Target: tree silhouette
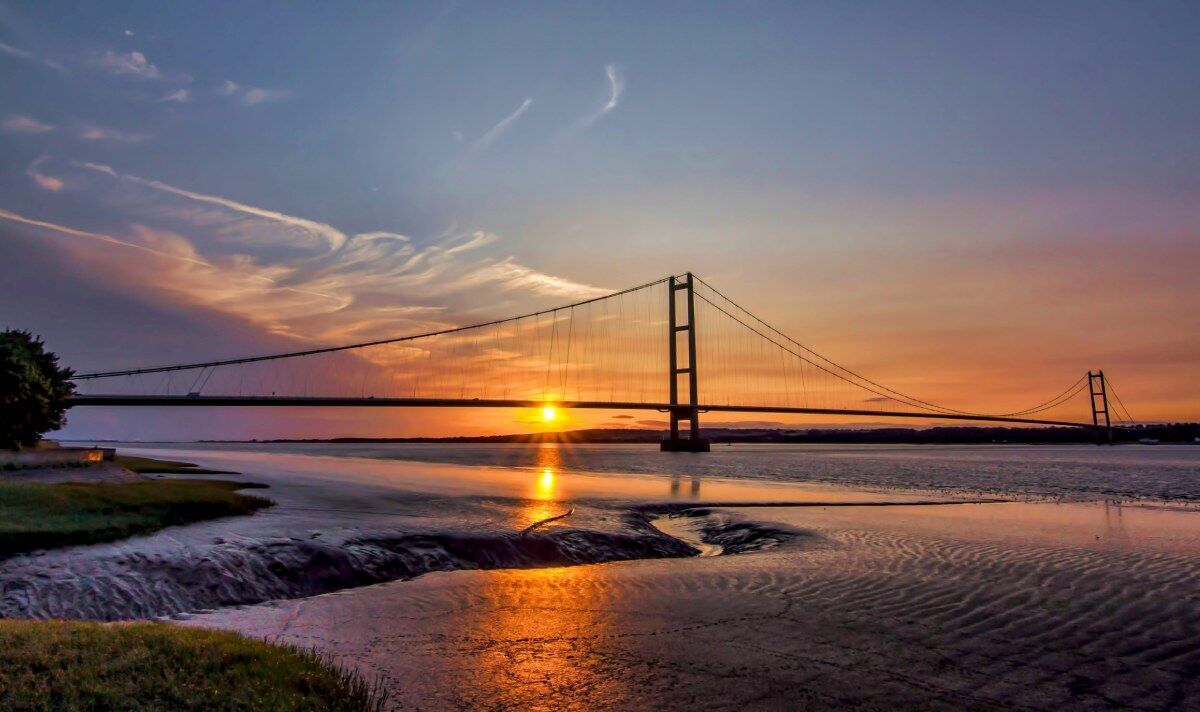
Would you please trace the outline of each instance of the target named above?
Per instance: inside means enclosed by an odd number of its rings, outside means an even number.
[[[45,350],[41,339],[23,330],[5,330],[0,333],[0,448],[14,449],[35,444],[43,433],[59,429],[65,425],[66,399],[74,393],[74,385],[69,379],[75,374],[70,368],[59,367],[57,354]]]

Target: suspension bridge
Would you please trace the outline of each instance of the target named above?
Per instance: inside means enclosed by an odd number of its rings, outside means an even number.
[[[707,451],[699,420],[704,413],[806,414],[928,419],[1077,427],[1095,430],[1098,442],[1111,441],[1112,428],[1134,423],[1103,371],[1089,371],[1055,396],[1028,407],[999,413],[982,413],[942,405],[904,393],[843,366],[785,334],[689,272],[587,300],[517,316],[367,342],[221,360],[84,373],[74,376],[77,391],[70,406],[436,407],[561,408],[658,411],[669,415],[669,432],[661,445],[664,450]]]

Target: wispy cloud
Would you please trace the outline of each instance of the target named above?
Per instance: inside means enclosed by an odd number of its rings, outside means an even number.
[[[68,249],[71,255],[85,263],[99,266],[116,279],[123,279],[132,284],[142,280],[144,288],[185,296],[187,302],[234,315],[259,323],[278,333],[287,333],[275,320],[262,320],[263,315],[275,313],[274,319],[294,319],[315,313],[332,313],[348,306],[345,296],[326,294],[284,283],[290,275],[288,270],[275,267],[263,267],[245,259],[232,258],[210,259],[199,253],[191,242],[180,235],[133,224],[128,237],[118,237],[27,217],[0,208],[1,219],[84,241]],[[121,249],[120,253],[89,250],[87,242]]]
[[[153,138],[150,134],[126,131],[84,122],[74,122],[71,126],[63,130],[81,141],[123,143],[137,143]],[[35,134],[43,134],[57,131],[59,127],[24,115],[14,115],[0,122],[0,130],[10,133]]]
[[[49,222],[26,217],[0,208],[0,218],[14,222],[55,231],[70,236],[95,240],[113,245],[125,247],[142,251],[173,259],[178,259],[204,266],[209,265],[205,261],[169,253],[102,233],[81,230]]]
[[[475,142],[474,147],[477,150],[483,150],[490,146],[495,140],[509,129],[531,106],[533,102],[533,98],[526,98],[515,111],[501,120]]]
[[[617,107],[624,91],[624,79],[619,72],[615,64],[609,63],[605,68],[606,76],[609,82],[610,95],[608,100],[600,112],[604,113],[608,113]]]
[[[32,60],[35,58],[34,53],[0,42],[0,52],[17,58],[28,60]]]
[[[484,265],[469,278],[472,283],[504,283],[508,288],[525,290],[547,296],[570,298],[602,296],[610,290],[582,285],[574,281],[540,272],[520,263],[512,256],[499,261]]]
[[[97,60],[97,65],[116,76],[128,76],[148,80],[155,80],[161,78],[162,74],[156,65],[149,61],[145,55],[138,51],[132,51],[128,53],[121,53],[111,50],[105,50]]]
[[[175,90],[167,92],[160,100],[162,102],[185,103],[192,101],[192,96],[189,90],[185,88],[180,88]]]
[[[492,233],[481,231],[477,231],[466,241],[446,250],[446,254],[451,255],[469,251],[491,244],[499,240],[499,236]]]
[[[149,134],[137,132],[131,132],[85,123],[80,125],[76,133],[77,138],[84,141],[91,141],[121,143],[138,143],[148,140],[153,137]]]
[[[536,270],[512,257],[497,257],[488,253],[501,239],[491,232],[450,230],[435,238],[418,242],[398,232],[379,230],[349,235],[325,223],[252,206],[227,198],[203,194],[120,172],[105,165],[76,163],[73,168],[109,176],[115,183],[92,184],[100,211],[118,204],[125,218],[134,220],[128,233],[96,232],[0,212],[0,218],[87,240],[74,246],[75,256],[112,278],[114,284],[126,283],[172,296],[181,303],[212,308],[262,325],[269,331],[306,340],[329,342],[344,338],[375,337],[461,324],[483,304],[500,309],[508,297],[571,299],[602,295],[607,290]],[[145,255],[140,261],[110,248],[123,247]]]
[[[33,179],[36,184],[45,190],[56,192],[60,191],[64,186],[64,182],[60,179],[41,172],[38,168],[48,160],[48,156],[43,155],[34,160],[26,169],[26,174]]]
[[[6,132],[13,133],[38,134],[51,132],[55,130],[57,126],[51,124],[45,123],[24,115],[14,115],[0,122],[0,129]]]
[[[68,70],[59,62],[53,59],[47,58],[40,58],[32,52],[4,43],[0,42],[0,54],[4,54],[19,59],[30,62],[38,63],[44,66],[65,74],[69,74]]]
[[[340,248],[346,241],[346,235],[330,225],[252,206],[244,203],[217,196],[208,195],[128,174],[118,173],[109,166],[85,162],[80,165],[88,169],[126,180],[147,187],[186,198],[190,200],[222,207],[240,213],[272,221],[288,227],[297,229],[306,236],[321,240],[333,250]]]
[[[244,105],[250,106],[287,100],[295,97],[294,91],[284,89],[273,89],[243,86],[231,80],[225,80],[212,91],[219,96],[227,97]]]
[[[292,91],[283,89],[271,89],[252,87],[247,89],[242,93],[241,102],[246,105],[254,105],[282,101],[293,98],[294,95]]]
[[[625,87],[625,80],[617,65],[610,63],[605,66],[605,74],[608,84],[608,98],[604,105],[597,111],[584,117],[580,123],[580,127],[586,129],[603,117],[614,110],[620,103]]]

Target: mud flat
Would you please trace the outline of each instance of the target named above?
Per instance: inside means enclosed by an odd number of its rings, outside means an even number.
[[[663,478],[597,476],[546,469],[522,470],[301,455],[209,453],[203,462],[249,474],[242,476],[219,475],[220,479],[246,479],[269,485],[261,491],[277,504],[256,514],[177,527],[108,544],[41,551],[0,559],[0,617],[111,620],[145,619],[277,599],[298,598],[382,582],[411,579],[435,571],[579,565],[632,559],[691,557],[698,550],[650,525],[663,508],[645,502],[663,500],[669,489]],[[777,484],[710,481],[706,488],[729,501],[804,500],[819,496],[862,502],[882,495]],[[759,543],[775,542],[779,535],[763,529]],[[158,455],[195,457],[196,453],[154,452]],[[690,494],[666,509],[686,507]],[[743,545],[756,547],[753,533]]]
[[[551,448],[523,454],[529,467],[490,467],[365,457],[228,450],[148,452],[246,473],[278,503],[261,514],[176,528],[114,544],[46,552],[0,561],[0,614],[11,617],[118,618],[168,616],[182,625],[234,630],[326,652],[386,685],[397,708],[587,708],[646,709],[844,707],[1184,709],[1200,698],[1200,524],[1192,480],[1180,479],[1185,501],[1130,505],[1088,500],[1089,490],[1070,484],[1091,462],[1038,475],[1072,502],[988,501],[979,492],[858,490],[823,482],[748,481],[681,471],[661,476],[588,473]],[[1149,499],[1140,470],[1108,473],[1118,490]],[[978,468],[978,456],[944,464],[942,478]],[[1175,455],[1180,472],[1200,471],[1187,456]],[[907,452],[896,470],[917,468]],[[1000,469],[999,455],[988,450],[989,467]],[[1093,455],[1048,454],[1074,462]],[[796,479],[812,464],[798,457]]]
[[[962,708],[1026,707],[1182,709],[1200,699],[1200,519],[1196,513],[1109,507],[1099,504],[979,504],[936,507],[759,508],[730,511],[725,515],[802,533],[771,547],[735,555],[542,569],[437,573],[419,579],[196,616],[186,624],[229,629],[322,648],[385,682],[403,708],[644,708],[649,700],[658,709],[819,707]]]

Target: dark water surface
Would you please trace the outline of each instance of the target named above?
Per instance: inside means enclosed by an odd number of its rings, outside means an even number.
[[[962,491],[968,493],[1061,498],[1071,500],[1118,498],[1200,502],[1200,445],[1124,445],[1105,447],[1082,445],[718,445],[708,454],[662,453],[653,445],[562,445],[549,447],[509,444],[375,444],[305,443],[213,444],[133,445],[129,447],[298,454],[528,469],[553,468],[559,472],[657,475],[684,478],[683,489],[693,486],[690,478],[726,478],[774,482],[808,482],[856,487]]]

